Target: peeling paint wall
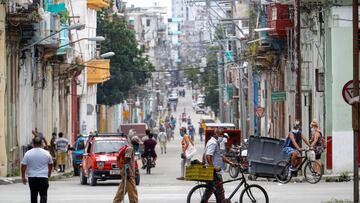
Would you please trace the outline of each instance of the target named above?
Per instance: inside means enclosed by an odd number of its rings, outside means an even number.
[[[6,151],[5,126],[5,110],[4,108],[5,102],[4,98],[5,96],[6,64],[6,57],[5,52],[6,54],[5,43],[5,8],[4,4],[0,4],[0,177],[2,176],[6,176],[7,172],[7,155]]]

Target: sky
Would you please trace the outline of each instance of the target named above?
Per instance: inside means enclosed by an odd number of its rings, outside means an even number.
[[[168,17],[171,12],[171,4],[172,0],[124,0],[122,1],[127,2],[127,7],[129,7],[133,4],[137,7],[144,7],[153,6],[155,2],[156,3],[160,6],[167,7],[168,9]]]

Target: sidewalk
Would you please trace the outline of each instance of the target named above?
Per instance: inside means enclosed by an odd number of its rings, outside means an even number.
[[[52,172],[50,179],[50,181],[54,181],[59,180],[63,178],[72,177],[73,175],[73,173],[72,168],[68,168],[64,173],[60,173],[56,171],[57,172]],[[0,185],[5,185],[18,183],[22,183],[21,177],[20,176],[17,176],[13,177],[0,177]]]

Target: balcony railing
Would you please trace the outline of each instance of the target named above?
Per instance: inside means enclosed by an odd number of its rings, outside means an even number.
[[[86,63],[87,69],[87,81],[88,85],[93,85],[97,84],[102,83],[110,79],[110,60],[108,59],[94,59],[96,60],[92,60]]]
[[[88,8],[90,8],[96,10],[106,9],[109,8],[110,5],[108,0],[88,0],[87,2]]]

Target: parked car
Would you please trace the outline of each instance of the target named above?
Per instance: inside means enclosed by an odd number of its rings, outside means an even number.
[[[195,107],[195,111],[197,114],[202,113],[202,114],[206,114],[206,110],[205,105],[204,103],[197,103]]]
[[[121,169],[117,164],[117,156],[120,148],[128,143],[128,139],[125,137],[123,137],[119,134],[99,134],[95,135],[90,135],[85,147],[85,152],[83,156],[80,172],[80,182],[83,186],[88,183],[92,186],[96,185],[98,180],[104,181],[110,179],[120,179],[122,178],[120,173]],[[136,185],[140,184],[140,174],[138,165],[136,160],[135,163],[135,177]]]
[[[80,167],[82,160],[85,147],[87,139],[88,139],[88,135],[79,135],[76,140],[76,141],[74,145],[74,149],[72,153],[73,164],[74,174],[76,176],[78,176],[79,175]]]

